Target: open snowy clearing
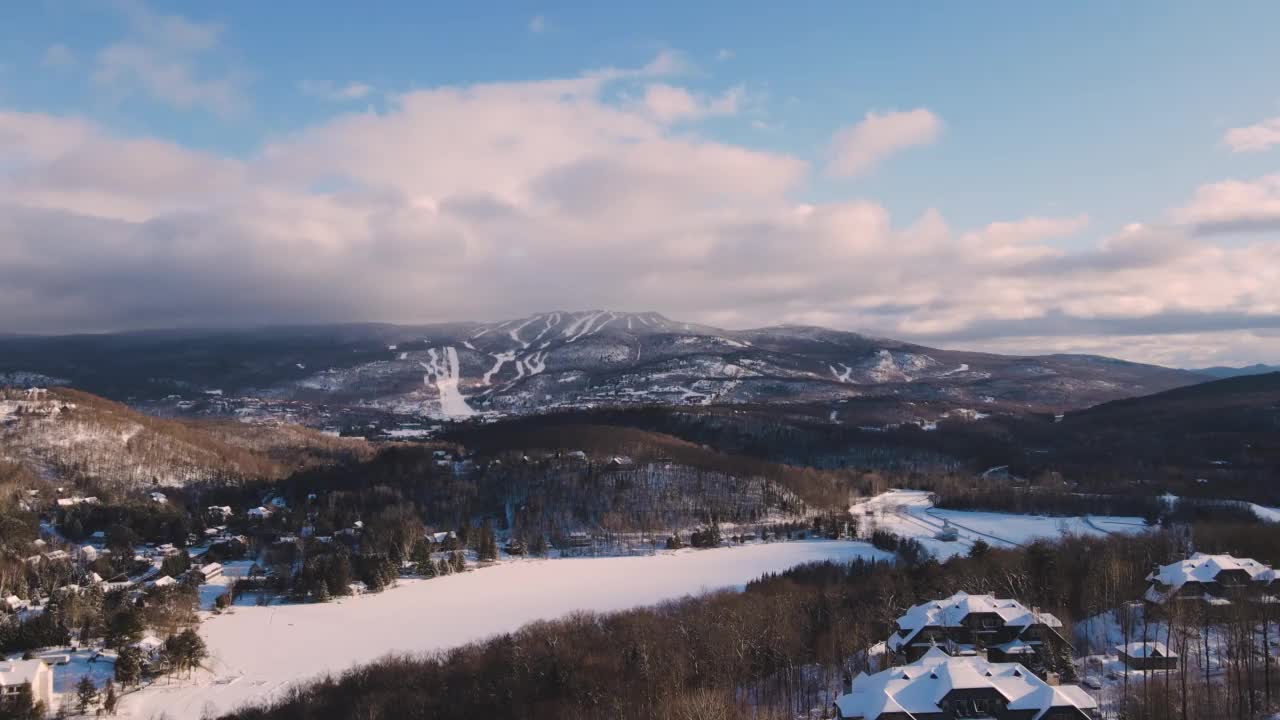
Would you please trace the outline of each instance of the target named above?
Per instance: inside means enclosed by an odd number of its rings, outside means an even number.
[[[609,611],[652,604],[706,590],[742,586],[760,575],[815,561],[866,558],[888,559],[892,556],[860,542],[815,540],[660,553],[653,556],[512,561],[466,573],[428,580],[402,580],[398,587],[381,593],[320,604],[238,607],[226,615],[208,617],[199,629],[210,650],[209,670],[192,680],[167,684],[165,680],[124,698],[122,716],[139,718],[167,716],[172,720],[200,717],[278,696],[290,684],[329,672],[337,672],[394,652],[421,652],[452,647],[515,629],[533,620],[558,618],[576,610]]]
[[[978,538],[997,548],[1024,545],[1037,538],[1055,538],[1066,532],[1081,534],[1104,534],[1141,531],[1146,526],[1141,518],[1101,516],[1065,517],[1007,514],[1003,513],[945,510],[935,509],[927,491],[892,490],[851,506],[851,510],[861,523],[860,532],[867,536],[874,529],[881,529],[919,540],[931,554],[941,559],[968,552]],[[942,541],[934,537],[948,524],[955,528],[959,538],[955,541]]]

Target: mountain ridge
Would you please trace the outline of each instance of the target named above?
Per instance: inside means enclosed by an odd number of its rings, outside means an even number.
[[[153,331],[144,333],[0,338],[0,384],[22,385],[22,380],[47,379],[169,415],[296,416],[315,426],[346,425],[369,413],[438,420],[536,413],[549,409],[644,404],[839,403],[853,398],[888,397],[903,403],[942,403],[959,408],[1071,409],[1201,382],[1205,376],[1182,370],[1088,355],[1012,356],[939,348],[810,325],[785,325],[733,331],[669,318],[657,312],[549,311],[490,323],[460,322],[425,325],[345,324],[242,329]]]

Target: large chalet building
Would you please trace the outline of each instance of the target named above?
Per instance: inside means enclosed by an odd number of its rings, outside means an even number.
[[[1054,657],[1069,644],[1060,633],[1063,624],[1055,615],[1028,608],[1016,600],[959,592],[947,598],[923,603],[912,607],[896,621],[895,631],[885,644],[894,663],[914,662],[936,647],[951,656],[983,655],[991,662],[1020,662],[1032,668],[1042,667],[1046,658]]]
[[[855,677],[848,692],[837,698],[834,704],[837,717],[843,720],[950,720],[962,718],[985,718],[991,720],[1089,720],[1097,717],[1098,703],[1077,685],[1050,685],[1018,663],[993,663],[974,656],[952,657],[934,646],[914,663]]]
[[[1189,558],[1156,568],[1145,578],[1151,583],[1143,598],[1149,605],[1166,606],[1171,603],[1204,605],[1211,607],[1225,607],[1240,599],[1272,601],[1280,589],[1280,578],[1272,567],[1249,558],[1237,558],[1227,554],[1213,554],[1195,553]]]

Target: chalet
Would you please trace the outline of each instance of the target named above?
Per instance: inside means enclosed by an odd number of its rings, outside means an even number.
[[[1128,667],[1135,670],[1173,670],[1178,668],[1178,654],[1172,652],[1165,644],[1157,641],[1147,641],[1145,642],[1134,642],[1123,645],[1116,646],[1115,650],[1121,661]]]
[[[151,586],[157,588],[164,588],[176,586],[177,582],[173,577],[166,575],[155,580],[150,583]]]
[[[1274,601],[1270,590],[1278,584],[1277,572],[1269,566],[1249,558],[1237,558],[1227,554],[1213,554],[1195,553],[1189,558],[1156,568],[1145,578],[1151,583],[1143,598],[1150,605],[1163,606],[1170,602],[1185,603],[1201,603],[1211,606],[1229,606],[1233,600],[1248,598],[1257,600]]]
[[[0,698],[6,701],[20,693],[23,686],[29,687],[32,699],[35,703],[43,703],[46,709],[50,708],[53,697],[53,671],[42,659],[0,661]]]
[[[79,548],[78,552],[81,560],[85,562],[93,562],[99,557],[100,551],[92,545],[84,545]]]
[[[992,663],[977,657],[951,657],[938,648],[932,648],[914,663],[855,677],[848,692],[838,697],[834,704],[836,717],[846,720],[909,720],[915,718],[934,720],[951,720],[959,718],[987,718],[993,720],[1087,720],[1098,717],[1098,703],[1077,685],[1050,685],[1017,663]]]
[[[206,564],[191,570],[193,576],[201,583],[206,583],[223,575],[223,566],[218,562]]]
[[[1063,624],[1053,615],[1028,608],[1016,600],[959,592],[948,598],[922,603],[912,607],[896,621],[895,632],[886,642],[886,646],[896,662],[914,662],[935,646],[953,656],[983,654],[992,662],[1020,661],[1031,667],[1041,664],[1044,657],[1053,655],[1069,643],[1059,634]]]

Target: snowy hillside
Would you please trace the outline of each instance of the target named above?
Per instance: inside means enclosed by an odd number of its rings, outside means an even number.
[[[321,406],[350,420],[351,413],[376,412],[446,419],[539,412],[554,408],[636,404],[833,403],[854,398],[883,397],[972,408],[1069,409],[1190,384],[1204,379],[1192,373],[1086,356],[1011,357],[936,349],[817,327],[788,326],[732,331],[673,320],[652,312],[590,311],[541,313],[495,323],[459,323],[416,327],[377,325],[66,338],[0,339],[0,378],[59,377],[70,385],[163,412],[182,414],[228,414],[260,411],[262,404],[297,404],[286,409],[316,416]]]

